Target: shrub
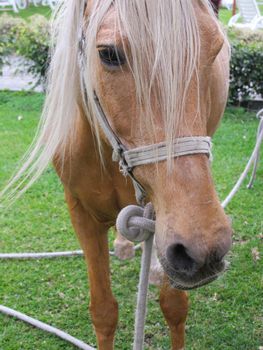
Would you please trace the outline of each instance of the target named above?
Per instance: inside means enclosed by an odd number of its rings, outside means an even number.
[[[253,31],[246,29],[232,29],[227,32],[230,38],[232,49],[232,55],[230,67],[230,83],[229,104],[239,104],[248,100],[255,95],[263,95],[263,31]]]
[[[29,22],[26,22],[14,28],[14,47],[16,54],[17,54],[23,57],[28,61],[27,70],[35,76],[41,81],[45,80],[46,71],[48,66],[49,58],[49,26],[48,22],[44,16],[36,15],[31,17]]]
[[[23,19],[13,17],[6,14],[1,15],[0,26],[0,69],[6,59],[6,57],[14,51],[12,48],[13,46],[13,41],[14,39],[12,33],[14,28],[24,23]]]
[[[11,16],[6,15],[1,16],[0,31],[1,38],[0,45],[0,62],[4,63],[4,57],[9,54],[15,54],[24,57],[26,60],[26,70],[31,73],[38,79],[38,83],[44,82],[49,59],[49,42],[50,38],[49,31],[49,23],[47,19],[40,15],[31,16],[28,21],[11,17]]]
[[[236,42],[240,41],[244,43],[251,44],[255,43],[258,44],[262,44],[263,42],[263,31],[261,30],[253,30],[246,28],[238,28],[232,27],[227,29],[227,34],[231,42]]]
[[[24,57],[27,61],[25,69],[38,78],[38,82],[44,82],[49,60],[49,40],[50,40],[48,20],[44,17],[39,15],[34,15],[27,21],[4,14],[1,16],[0,27],[0,67],[5,58],[8,54],[13,53]],[[228,32],[232,48],[232,53],[230,77],[230,83],[229,104],[239,104],[248,100],[255,94],[259,94],[263,95],[263,31],[253,31],[246,29],[238,29],[230,28]]]

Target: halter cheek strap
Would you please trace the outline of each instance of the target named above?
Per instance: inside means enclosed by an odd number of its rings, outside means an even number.
[[[133,174],[133,170],[136,166],[154,163],[167,160],[168,156],[168,150],[166,142],[159,143],[135,148],[128,151],[110,125],[101,105],[95,91],[94,93],[94,99],[97,109],[97,116],[100,126],[113,149],[112,159],[119,162],[120,170],[124,176],[129,176],[132,180],[135,190],[136,199],[138,203],[142,205],[146,196],[146,192],[142,185],[138,181]],[[176,138],[173,142],[170,156],[174,158],[186,155],[201,154],[207,154],[211,160],[212,156],[211,149],[211,137],[194,136],[196,137],[186,137]]]
[[[127,151],[126,147],[122,143],[118,136],[113,130],[110,125],[101,105],[99,99],[94,91],[94,99],[97,109],[97,117],[99,124],[105,135],[107,139],[111,145],[113,150],[112,156],[112,160],[119,163],[119,168],[121,173],[125,176],[129,176],[132,180],[135,191],[136,200],[140,205],[144,205],[144,200],[146,197],[146,192],[142,185],[138,182],[133,173],[133,166],[129,166],[128,162],[127,162],[125,154]]]

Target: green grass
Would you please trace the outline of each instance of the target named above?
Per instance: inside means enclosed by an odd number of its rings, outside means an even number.
[[[46,6],[35,6],[31,5],[26,8],[27,9],[22,9],[17,13],[16,13],[13,11],[2,11],[1,10],[0,15],[3,13],[7,13],[15,17],[20,17],[24,19],[27,19],[33,15],[37,14],[42,15],[49,19],[51,16],[52,11],[50,7]]]
[[[224,276],[212,284],[190,293],[191,306],[187,324],[187,350],[258,350],[262,342],[262,259],[255,262],[250,251],[254,248],[261,249],[260,242],[263,232],[262,200],[263,196],[263,163],[261,162],[254,188],[250,191],[243,187],[226,210],[233,220],[234,230],[234,245],[229,257],[231,268]],[[95,346],[95,338],[88,313],[88,288],[83,258],[69,258],[67,259],[28,261],[0,261],[0,303],[13,308],[56,326]],[[72,230],[63,197],[62,188],[53,170],[49,169],[45,175],[10,209],[0,211],[0,252],[45,251],[78,249],[79,245]],[[0,188],[2,188],[29,144],[34,134],[43,100],[42,94],[0,92]],[[216,185],[221,198],[225,197],[237,179],[244,167],[254,144],[257,125],[254,114],[245,113],[242,109],[228,109],[223,122],[214,139],[214,158],[213,169]],[[113,289],[120,306],[120,318],[116,341],[116,350],[131,350],[133,331],[134,309],[139,268],[140,252],[133,261],[123,262],[111,257]],[[49,350],[69,350],[74,348],[62,341],[13,319],[0,315],[0,350],[30,350],[34,349]],[[160,311],[158,301],[158,290],[151,286],[146,330],[147,350],[166,350],[170,348],[168,331]]]
[[[220,9],[219,13],[219,17],[220,21],[224,24],[227,25],[229,21],[232,16],[232,11],[230,11],[224,8],[223,8],[221,9]]]

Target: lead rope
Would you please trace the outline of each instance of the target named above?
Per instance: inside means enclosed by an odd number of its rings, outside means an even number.
[[[260,118],[260,122],[259,124],[256,142],[256,144],[249,160],[243,172],[240,176],[238,180],[228,195],[222,203],[222,207],[225,208],[233,198],[238,191],[247,176],[250,169],[254,162],[254,168],[253,170],[251,179],[248,185],[248,188],[252,188],[251,187],[255,179],[256,171],[259,159],[260,148],[263,141],[263,114]]]
[[[148,239],[145,240],[143,252],[141,262],[140,279],[138,291],[137,303],[135,321],[134,337],[133,350],[143,350],[145,325],[147,309],[147,302],[149,282],[149,276],[151,260],[154,235],[150,234]],[[148,207],[147,205],[144,212],[144,217],[148,219],[153,219],[154,211],[150,202]]]
[[[260,153],[260,147],[259,147],[257,152],[255,156],[253,169],[251,177],[248,185],[247,186],[249,189],[253,187],[253,184],[255,180],[256,176],[257,169],[259,161]],[[263,133],[262,135],[263,127],[263,108],[257,115],[257,116],[259,119],[260,120],[258,129],[257,134],[257,140],[259,140],[260,144],[263,142]]]
[[[49,333],[57,336],[62,339],[83,350],[96,350],[96,349],[86,344],[82,341],[58,329],[40,321],[10,308],[0,305],[0,312],[8,316],[11,316],[16,318],[37,328]]]
[[[140,242],[144,241],[144,247],[141,260],[141,264],[140,277],[138,289],[136,313],[135,317],[134,336],[133,350],[143,350],[145,322],[146,318],[147,298],[149,282],[149,275],[152,251],[155,227],[153,204],[149,203],[144,208],[144,209],[138,206],[132,205],[126,207],[119,213],[116,224],[117,229],[124,237],[133,242]]]
[[[148,204],[145,209],[138,206],[130,206],[123,209],[120,213],[117,219],[117,227],[124,236],[130,240],[135,241],[141,241],[145,240],[145,247],[143,253],[140,274],[140,280],[138,290],[137,304],[135,324],[135,335],[134,339],[133,350],[142,350],[143,346],[146,310],[148,283],[150,264],[150,260],[153,242],[153,234],[155,226],[152,210],[152,205]],[[16,318],[32,325],[38,328],[55,335],[83,350],[94,350],[96,349],[60,330],[7,307],[0,305],[0,312]],[[230,193],[222,203],[223,209],[227,206],[237,192],[248,173],[248,172],[254,161],[254,169],[252,179],[254,179],[254,172],[258,162],[260,147],[263,140],[263,115],[258,115],[260,119],[260,124],[258,130],[257,141],[255,147],[244,171],[236,184]],[[4,254],[0,254],[0,259],[20,259],[31,258],[35,259],[44,258],[49,258],[65,256],[83,255],[82,251],[72,252],[40,253]]]
[[[155,223],[148,215],[147,205],[143,216],[144,209],[138,206],[130,206],[123,209],[120,213],[117,219],[117,224],[122,234],[130,240],[135,241],[145,240],[145,248],[143,252],[138,291],[135,327],[135,335],[134,339],[133,350],[143,350],[144,331],[146,312],[148,281],[150,262],[153,240],[153,235]],[[55,335],[83,350],[96,350],[96,349],[60,330],[7,307],[0,305],[0,312],[16,318],[32,325],[40,329]],[[259,152],[263,139],[263,117],[261,116],[256,145],[253,151],[250,159],[245,169],[237,183],[227,197],[222,203],[224,209],[234,196],[244,180],[253,162],[257,164]],[[18,259],[33,258],[33,259],[58,257],[65,256],[83,255],[80,250],[76,252],[39,253],[9,254],[0,254],[0,259]]]
[[[154,212],[152,204],[148,203],[144,208],[133,205],[126,207],[119,213],[116,224],[117,228],[125,237],[133,242],[140,242],[145,241],[141,261],[140,277],[139,282],[137,300],[137,306],[136,311],[133,350],[143,350],[144,336],[146,314],[147,296],[149,281],[149,274],[152,250],[154,236],[153,234],[155,229]],[[7,307],[0,305],[0,312],[18,319],[47,332],[53,334],[83,350],[96,350],[96,349],[87,344],[56,328]],[[6,254],[2,254],[1,259]],[[63,254],[63,256],[70,256],[68,255]],[[24,254],[22,258],[26,258]],[[45,257],[42,254],[41,257]]]
[[[134,241],[141,241],[145,240],[145,245],[142,257],[142,261],[140,273],[140,279],[138,291],[135,325],[135,335],[134,339],[133,350],[143,350],[144,330],[146,313],[147,295],[150,263],[153,241],[153,235],[155,224],[152,215],[152,205],[150,210],[147,204],[144,214],[143,208],[136,206],[130,206],[123,209],[120,213],[117,219],[117,226],[121,233],[128,239]],[[0,305],[0,312],[16,318],[32,325],[38,328],[55,335],[83,350],[94,350],[96,349],[60,330],[7,307]],[[246,167],[239,180],[225,200],[222,202],[222,206],[225,208],[236,193],[244,180],[253,161],[257,161],[258,156],[263,137],[262,117],[260,124],[256,145],[253,151],[250,159]],[[32,258],[39,259],[39,258],[81,255],[81,251],[75,252],[39,253],[9,254],[0,254],[0,259],[19,259]]]

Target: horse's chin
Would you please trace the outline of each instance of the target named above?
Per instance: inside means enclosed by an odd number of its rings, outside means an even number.
[[[170,283],[172,287],[177,289],[184,290],[189,290],[196,289],[212,282],[218,278],[218,275],[212,275],[214,276],[209,276],[206,278],[196,283],[192,283],[194,282],[192,281],[181,280],[173,277],[169,277]]]
[[[170,267],[166,259],[161,257],[160,261],[163,268],[169,279],[171,286],[174,288],[182,290],[187,290],[196,289],[212,282],[215,280],[227,270],[229,264],[224,260],[217,264],[217,266],[209,267],[205,266],[201,268],[193,274],[190,275],[185,272],[181,272],[177,271]]]

